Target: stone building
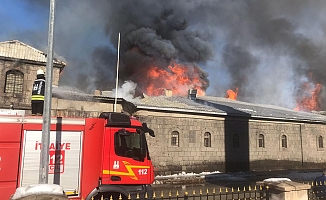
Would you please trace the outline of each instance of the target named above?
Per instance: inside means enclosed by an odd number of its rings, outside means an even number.
[[[0,42],[0,80],[4,80],[0,82],[0,103],[1,101],[0,108],[10,108],[11,105],[15,108],[30,110],[31,104],[31,100],[32,84],[36,77],[36,73],[38,69],[43,69],[45,72],[47,59],[45,53],[38,50],[17,40],[10,41]],[[58,85],[59,81],[59,75],[66,65],[66,63],[60,60],[54,59],[53,66],[53,85]]]
[[[10,41],[0,42],[0,93],[0,108],[5,109],[11,108],[12,105],[14,109],[26,110],[26,114],[31,113],[31,102],[32,84],[36,77],[36,73],[38,69],[46,70],[46,65],[47,59],[45,53],[17,40],[12,40]],[[113,111],[114,98],[104,97],[99,94],[97,95],[89,95],[74,91],[72,88],[58,87],[60,74],[66,66],[66,63],[57,59],[53,59],[52,100],[52,116],[98,117],[102,111]],[[135,106],[121,98],[118,98],[116,108],[117,112],[133,112]]]
[[[217,171],[227,172],[231,171],[303,169],[319,169],[326,166],[325,138],[326,134],[326,116],[312,113],[301,112],[270,105],[260,105],[231,100],[224,98],[205,96],[196,96],[195,91],[190,92],[188,97],[176,97],[167,89],[165,96],[151,97],[146,96],[142,99],[129,102],[121,98],[117,99],[116,111],[126,113],[137,117],[155,131],[156,138],[148,137],[150,153],[157,174],[169,174],[184,171],[188,172]],[[28,115],[30,111],[30,99],[32,82],[36,76],[36,71],[40,68],[45,70],[46,60],[46,54],[21,42],[15,40],[0,43],[0,84],[1,88],[0,95],[0,108],[9,108],[13,104],[15,109],[24,109]],[[96,94],[84,94],[70,88],[58,87],[60,73],[67,64],[62,61],[54,60],[52,106],[52,116],[82,117],[98,117],[102,111],[114,111],[114,105],[115,99],[101,95],[98,91]]]
[[[254,104],[231,100],[224,98],[204,96],[193,98],[166,96],[148,97],[134,103],[137,107],[136,115],[144,122],[155,131],[156,137],[148,139],[150,152],[158,174],[174,173],[184,171],[190,172],[217,171],[227,172],[232,171],[259,171],[301,169],[319,169],[326,166],[325,138],[326,134],[326,116],[305,112],[300,112],[275,106]]]

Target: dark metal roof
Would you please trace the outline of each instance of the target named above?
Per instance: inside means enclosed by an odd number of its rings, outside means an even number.
[[[207,96],[200,96],[195,100],[191,100],[185,97],[176,97],[159,96],[155,97],[146,97],[140,100],[132,102],[140,109],[173,111],[176,112],[182,112],[203,113],[217,115],[240,116],[244,117],[257,118],[261,118],[273,120],[307,121],[311,122],[326,123],[326,116],[318,114],[307,112],[302,112],[289,109],[277,106],[271,105],[256,104],[232,100],[226,98]]]
[[[222,115],[226,115],[224,111],[207,105],[196,102],[187,98],[174,96],[170,97],[164,96],[154,96],[152,97],[146,97],[140,100],[135,101],[131,101],[137,106],[135,107],[140,108],[152,109],[161,110],[168,110],[172,111],[189,112],[197,112],[214,113],[218,113]]]

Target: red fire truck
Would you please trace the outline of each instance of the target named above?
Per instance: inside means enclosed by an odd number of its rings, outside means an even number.
[[[117,197],[121,194],[123,199],[127,199],[129,195],[141,198],[152,194],[151,184],[154,180],[154,172],[146,141],[146,133],[154,137],[154,132],[147,127],[146,123],[142,123],[134,118],[121,113],[109,112],[104,112],[97,118],[65,118],[57,117],[51,119],[50,132],[49,161],[49,183],[59,184],[63,187],[69,198],[78,200],[83,199],[87,200],[96,199],[109,199],[110,196]],[[9,199],[17,188],[38,183],[42,132],[43,117],[23,116],[0,116],[0,192],[2,199]]]

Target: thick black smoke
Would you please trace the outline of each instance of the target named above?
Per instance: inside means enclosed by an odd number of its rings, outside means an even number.
[[[175,9],[175,4],[171,2],[163,3],[144,1],[127,1],[114,4],[108,12],[107,20],[106,31],[112,42],[116,45],[118,32],[121,32],[121,64],[119,72],[121,81],[130,80],[137,83],[137,93],[144,92],[149,83],[146,80],[147,71],[154,66],[159,67],[168,71],[168,67],[172,62],[181,63],[188,66],[192,72],[194,64],[203,64],[213,56],[213,48],[209,42],[203,39],[203,33],[190,29],[187,22],[187,16],[184,16],[179,9]],[[202,89],[206,90],[209,82],[207,78],[207,73],[201,70],[197,70],[203,79]],[[105,49],[100,50],[96,49],[96,54],[92,57],[98,61],[102,58],[103,63],[108,64],[108,61],[102,56]],[[115,65],[112,62],[111,69],[106,73],[100,73],[99,79],[101,80],[110,77],[109,73],[115,69]],[[101,89],[112,85],[100,84],[97,86]],[[100,70],[99,65],[94,65],[95,69]]]
[[[178,63],[193,63],[188,66],[200,66],[203,71],[201,76],[203,80],[210,79],[210,87],[207,83],[203,89],[207,87],[206,94],[223,97],[228,89],[239,87],[238,99],[255,103],[271,104],[294,108],[302,96],[302,86],[306,83],[314,86],[318,83],[323,85],[320,97],[321,109],[326,110],[325,88],[326,84],[325,56],[326,50],[325,36],[326,19],[324,12],[326,1],[290,0],[286,1],[254,0],[234,1],[226,0],[182,0],[178,1],[170,0],[163,1],[137,0],[116,1],[112,0],[82,0],[76,1],[57,0],[56,16],[55,52],[65,58],[69,64],[62,76],[60,84],[78,86],[85,90],[91,91],[95,89],[113,89],[115,81],[118,33],[121,32],[120,83],[131,80],[137,84],[137,90],[143,91],[142,81],[147,78],[145,74],[149,66],[154,64],[164,70],[172,60]],[[31,39],[32,34],[27,34],[28,40],[23,32],[13,34],[24,41],[32,41],[32,45],[38,46],[41,40],[46,46],[46,40],[37,38]],[[46,11],[48,4],[41,0],[29,0],[34,13],[42,9]],[[40,35],[40,31],[36,30],[35,34]],[[49,16],[43,16],[47,20]]]
[[[292,1],[288,2],[250,1],[233,2],[229,1],[182,1],[184,2],[165,1],[161,3],[148,1],[142,1],[117,3],[108,11],[106,30],[112,42],[116,41],[118,31],[122,33],[122,69],[122,80],[131,80],[137,83],[143,78],[142,74],[146,74],[146,68],[154,62],[156,66],[166,67],[172,59],[182,62],[191,62],[200,63],[204,68],[207,61],[212,58],[212,54],[221,54],[221,60],[220,67],[227,67],[229,79],[229,86],[222,88],[211,74],[212,84],[222,89],[216,91],[210,90],[210,95],[224,96],[225,91],[230,88],[239,87],[239,100],[275,104],[290,107],[294,107],[301,94],[299,89],[305,82],[326,84],[323,77],[325,77],[323,47],[315,41],[313,37],[300,32],[300,24],[296,18],[304,17],[310,11],[304,11],[308,5],[314,10],[318,10],[318,6],[322,6],[323,2],[312,4]],[[219,39],[215,32],[221,32],[224,40],[222,46],[216,46],[213,52],[209,43]],[[295,10],[303,10],[296,14]],[[314,76],[307,76],[310,72]]]

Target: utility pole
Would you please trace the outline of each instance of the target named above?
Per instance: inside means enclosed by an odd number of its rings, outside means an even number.
[[[55,4],[55,0],[50,0],[50,12],[49,16],[48,49],[47,56],[45,88],[45,92],[44,105],[43,113],[42,136],[42,143],[40,156],[39,179],[39,184],[47,184],[48,182],[49,155],[50,134],[51,116],[52,91],[52,83],[53,61],[53,44],[54,22],[54,16]]]

